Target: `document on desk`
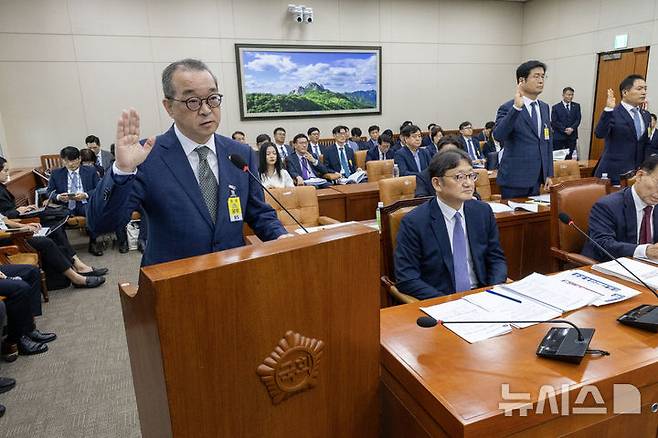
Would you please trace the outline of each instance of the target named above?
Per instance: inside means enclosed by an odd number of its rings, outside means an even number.
[[[617,259],[618,261],[653,288],[658,288],[658,267],[653,264],[644,263],[640,261],[625,257]],[[608,262],[597,264],[592,266],[592,269],[605,274],[611,275],[640,284],[637,280],[617,263],[613,260]]]
[[[560,317],[563,313],[553,307],[545,305],[500,287],[494,287],[491,292],[487,291],[465,296],[463,299],[484,309],[489,312],[500,315],[502,319],[512,321],[531,320],[544,321]],[[520,328],[529,327],[537,323],[511,323],[513,327]]]
[[[531,212],[537,213],[539,210],[539,204],[535,203],[521,203],[512,201],[508,201],[508,206],[515,210],[518,209],[525,210]]]
[[[529,198],[533,200],[538,202],[550,204],[550,194],[540,194],[542,195],[529,196]]]
[[[640,294],[640,291],[623,285],[603,277],[581,270],[564,271],[554,275],[553,277],[559,279],[561,282],[597,293],[601,296],[590,304],[597,307],[622,301]]]
[[[545,305],[550,306],[562,312],[571,311],[589,305],[601,297],[601,295],[584,288],[564,283],[552,276],[547,276],[537,273],[533,273],[521,280],[511,283],[499,286],[504,289],[510,290]]]
[[[422,307],[419,309],[437,320],[448,321],[478,321],[499,320],[506,318],[493,312],[489,312],[478,306],[464,299],[460,299],[428,307]],[[474,343],[511,332],[510,324],[492,323],[452,324],[446,323],[445,327],[463,339],[470,343]]]
[[[508,212],[512,212],[513,210],[512,208],[505,204],[500,203],[496,202],[488,202],[487,204],[490,206],[494,214],[495,213]]]

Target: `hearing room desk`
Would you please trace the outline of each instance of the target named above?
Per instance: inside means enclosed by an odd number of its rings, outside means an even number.
[[[643,303],[655,303],[656,299],[647,291],[631,299],[599,308],[587,307],[565,314],[566,318],[583,328],[596,328],[590,348],[608,350],[611,355],[606,357],[586,356],[580,364],[570,364],[539,358],[534,352],[550,326],[540,324],[471,345],[444,327],[420,328],[415,321],[423,313],[417,308],[460,298],[463,293],[416,303],[387,308],[380,311],[380,354],[382,387],[382,437],[492,437],[496,436],[539,437],[569,436],[574,437],[655,437],[658,429],[658,413],[651,413],[652,404],[658,403],[658,334],[638,330],[616,323],[617,316]],[[615,414],[613,408],[613,384],[630,384],[637,387],[641,395],[641,414]],[[600,407],[590,392],[581,405],[576,401],[583,385],[595,385],[605,402],[606,414],[573,414],[573,407]],[[526,416],[521,416],[517,408],[511,416],[505,416],[498,403],[523,402],[521,395],[503,400],[502,384],[509,384],[509,393],[530,393],[527,402],[533,405]],[[538,395],[542,385],[549,385],[556,389],[557,414],[552,414],[548,399],[544,405],[543,414],[537,414]],[[563,394],[568,394],[567,409],[563,405]]]

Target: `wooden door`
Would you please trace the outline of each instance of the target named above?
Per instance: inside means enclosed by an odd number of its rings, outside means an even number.
[[[592,123],[592,133],[590,146],[589,159],[598,160],[603,153],[604,145],[604,140],[596,138],[594,134],[594,130],[605,105],[607,97],[607,89],[611,88],[615,92],[616,102],[618,103],[622,100],[619,91],[619,84],[626,77],[631,74],[638,74],[646,77],[649,54],[649,47],[641,47],[618,52],[599,53],[597,78]]]

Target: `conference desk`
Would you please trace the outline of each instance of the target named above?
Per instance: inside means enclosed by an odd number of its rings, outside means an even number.
[[[382,389],[382,436],[427,437],[454,436],[458,437],[495,436],[533,437],[541,436],[604,437],[655,437],[658,429],[658,413],[652,413],[651,407],[658,408],[658,361],[658,334],[638,330],[616,323],[616,317],[643,303],[655,303],[656,299],[649,292],[643,291],[640,295],[619,303],[597,308],[587,307],[565,314],[566,318],[580,327],[597,329],[589,348],[608,350],[611,356],[586,356],[580,364],[571,364],[540,358],[534,354],[549,326],[540,324],[470,345],[444,327],[420,328],[415,320],[423,314],[418,308],[461,298],[465,293],[380,310],[380,353]],[[641,395],[641,414],[617,414],[613,409],[613,398],[614,384],[633,384]],[[542,410],[538,402],[542,385],[550,385],[556,393],[554,409],[547,399]],[[519,403],[531,406],[526,416],[520,416],[518,408],[508,417],[499,403]],[[605,408],[605,413],[579,414],[577,408],[584,407]],[[588,392],[584,385],[595,385],[605,404],[595,402],[596,391]],[[609,277],[636,289],[632,283]],[[508,385],[508,396],[503,398],[504,384]]]
[[[317,193],[320,215],[330,217],[342,222],[349,221],[358,221],[374,219],[376,215],[376,211],[379,200],[379,187],[377,182],[366,182],[366,183],[343,185],[336,185],[323,189],[317,189]]]
[[[580,173],[580,178],[587,178],[593,176],[594,167],[596,166],[597,160],[579,160],[578,162]],[[497,170],[493,170],[488,173],[491,189],[491,194],[500,194],[500,189],[497,183]]]

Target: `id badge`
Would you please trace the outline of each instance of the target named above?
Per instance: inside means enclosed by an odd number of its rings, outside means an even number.
[[[550,132],[548,127],[546,125],[544,128],[544,140],[549,140],[550,138]]]
[[[235,222],[242,221],[243,219],[241,207],[240,198],[236,196],[230,196],[228,199],[228,204],[229,218],[231,222]]]

